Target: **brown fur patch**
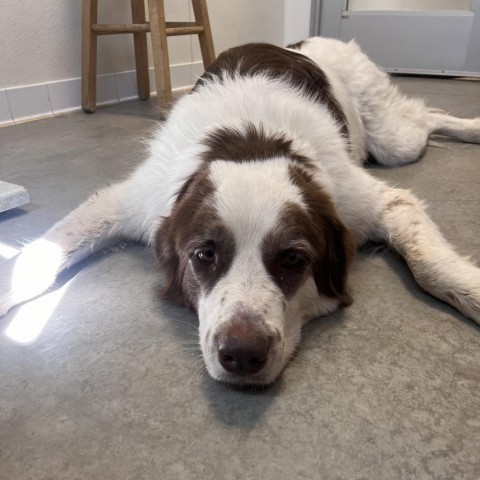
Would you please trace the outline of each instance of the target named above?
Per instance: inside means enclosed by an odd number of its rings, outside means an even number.
[[[178,195],[169,217],[164,218],[155,235],[153,246],[160,267],[165,273],[164,285],[161,291],[163,297],[175,303],[185,304],[190,308],[196,311],[200,291],[210,291],[218,280],[228,269],[233,258],[235,248],[233,236],[219,219],[215,212],[211,202],[213,194],[213,187],[208,176],[208,168],[201,168],[184,185]],[[216,254],[215,261],[211,263],[201,262],[196,256],[196,252],[205,248],[213,249]]]
[[[263,262],[268,272],[282,291],[286,298],[291,298],[306,279],[306,275],[311,268],[311,264],[323,256],[324,244],[323,239],[313,239],[309,216],[300,206],[293,204],[289,204],[283,209],[277,226],[264,238],[262,246],[262,254]],[[289,265],[288,260],[289,255],[298,255],[299,261],[294,265]]]
[[[262,127],[257,127],[251,123],[246,122],[242,130],[227,127],[223,127],[209,133],[203,141],[208,148],[201,157],[205,161],[225,160],[228,161],[237,161],[241,162],[246,161],[264,160],[276,157],[285,157],[308,165],[309,160],[292,149],[292,140],[280,134],[272,135],[268,135]]]
[[[390,211],[397,207],[401,206],[410,207],[415,207],[414,203],[403,198],[399,196],[397,196],[386,205],[386,211]]]
[[[296,50],[300,50],[302,46],[306,41],[307,40],[303,40],[292,44],[287,45],[286,48],[294,49]]]
[[[345,306],[351,303],[351,298],[347,291],[347,277],[348,269],[356,250],[354,238],[340,220],[329,197],[315,181],[310,173],[298,165],[290,165],[289,172],[291,180],[300,190],[308,209],[305,213],[300,207],[289,207],[290,212],[286,212],[296,223],[303,236],[311,245],[313,254],[312,265],[314,277],[318,291],[329,297],[338,297]]]
[[[341,133],[347,139],[349,135],[346,116],[334,96],[329,82],[324,72],[311,60],[302,54],[272,45],[261,43],[252,43],[230,49],[223,52],[198,80],[192,92],[196,91],[213,78],[221,81],[224,74],[237,75],[249,77],[257,75],[264,75],[275,80],[279,80],[301,91],[315,102],[325,105],[339,126]]]

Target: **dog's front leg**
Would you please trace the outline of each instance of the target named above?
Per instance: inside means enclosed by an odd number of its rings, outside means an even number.
[[[407,190],[385,187],[381,191],[382,204],[380,214],[380,237],[403,256],[408,264],[415,278],[421,287],[434,296],[450,304],[466,316],[480,324],[480,270],[467,260],[456,253],[453,248],[442,235],[437,227],[425,212],[425,208],[419,200]]]
[[[123,184],[117,184],[96,193],[66,217],[55,225],[41,238],[24,247],[21,253],[15,257],[0,264],[0,317],[7,313],[13,306],[33,298],[41,294],[54,284],[57,276],[61,271],[76,263],[104,246],[112,238],[125,234],[123,217],[125,214],[121,204]]]

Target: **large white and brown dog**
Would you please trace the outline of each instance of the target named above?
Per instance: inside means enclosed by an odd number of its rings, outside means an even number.
[[[150,143],[149,158],[126,180],[98,192],[20,254],[0,266],[0,316],[15,305],[39,295],[53,284],[58,273],[118,238],[136,239],[152,246],[164,275],[163,296],[185,304],[198,313],[201,348],[208,371],[214,379],[241,384],[269,384],[279,375],[300,340],[302,326],[310,319],[330,313],[351,302],[347,286],[347,273],[356,247],[370,240],[384,242],[404,257],[418,283],[429,293],[455,307],[467,317],[480,323],[480,270],[453,250],[427,215],[421,202],[407,190],[394,188],[370,176],[361,166],[370,154],[381,164],[396,166],[417,160],[425,148],[430,134],[437,133],[480,144],[480,119],[459,119],[426,107],[422,101],[405,98],[381,71],[362,53],[356,44],[321,38],[312,38],[286,49],[264,44],[250,44],[225,51],[198,81],[192,92],[179,100]]]

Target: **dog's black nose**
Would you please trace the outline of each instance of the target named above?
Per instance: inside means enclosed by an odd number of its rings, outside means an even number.
[[[253,329],[235,326],[227,330],[220,338],[218,344],[218,359],[223,368],[228,372],[240,375],[254,374],[263,369],[267,362],[270,342],[265,335]]]

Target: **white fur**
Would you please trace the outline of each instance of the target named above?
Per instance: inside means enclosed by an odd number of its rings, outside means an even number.
[[[285,133],[292,139],[295,150],[315,162],[315,178],[329,194],[342,220],[360,244],[370,239],[384,241],[404,256],[419,284],[433,295],[449,303],[468,317],[480,323],[480,270],[458,256],[426,214],[422,205],[410,192],[391,187],[372,177],[360,167],[370,152],[382,164],[400,165],[417,159],[425,147],[429,135],[435,131],[472,142],[480,142],[480,119],[458,119],[427,108],[421,100],[407,99],[353,42],[346,44],[336,40],[313,38],[303,44],[301,52],[319,64],[327,75],[333,91],[347,118],[351,145],[346,144],[328,108],[313,102],[297,89],[280,80],[274,82],[266,76],[242,77],[227,74],[221,82],[217,79],[178,101],[166,123],[161,125],[151,141],[149,158],[125,181],[99,192],[47,232],[42,243],[0,266],[0,314],[48,289],[57,273],[99,248],[112,238],[123,237],[150,242],[163,216],[169,214],[176,193],[186,180],[201,165],[202,140],[208,132],[223,126],[240,126],[246,120],[270,133]],[[222,372],[206,334],[231,315],[236,304],[248,302],[251,308],[266,307],[265,323],[273,330],[280,333],[286,345],[277,348],[260,381],[267,383],[276,377],[298,343],[302,324],[315,315],[329,313],[338,307],[338,301],[320,297],[310,276],[282,312],[280,290],[273,285],[259,258],[261,240],[274,224],[282,205],[288,200],[302,206],[300,193],[288,180],[286,159],[278,158],[258,165],[214,162],[211,167],[216,190],[215,204],[222,219],[232,229],[239,246],[231,268],[209,295],[201,295],[199,300],[200,338],[207,366],[213,378],[222,378]],[[48,279],[35,270],[36,260],[28,257],[34,251],[39,255],[52,244],[60,248],[58,263]],[[34,278],[29,289],[14,288],[11,281],[19,264]],[[220,300],[227,293],[229,298],[223,307]]]

